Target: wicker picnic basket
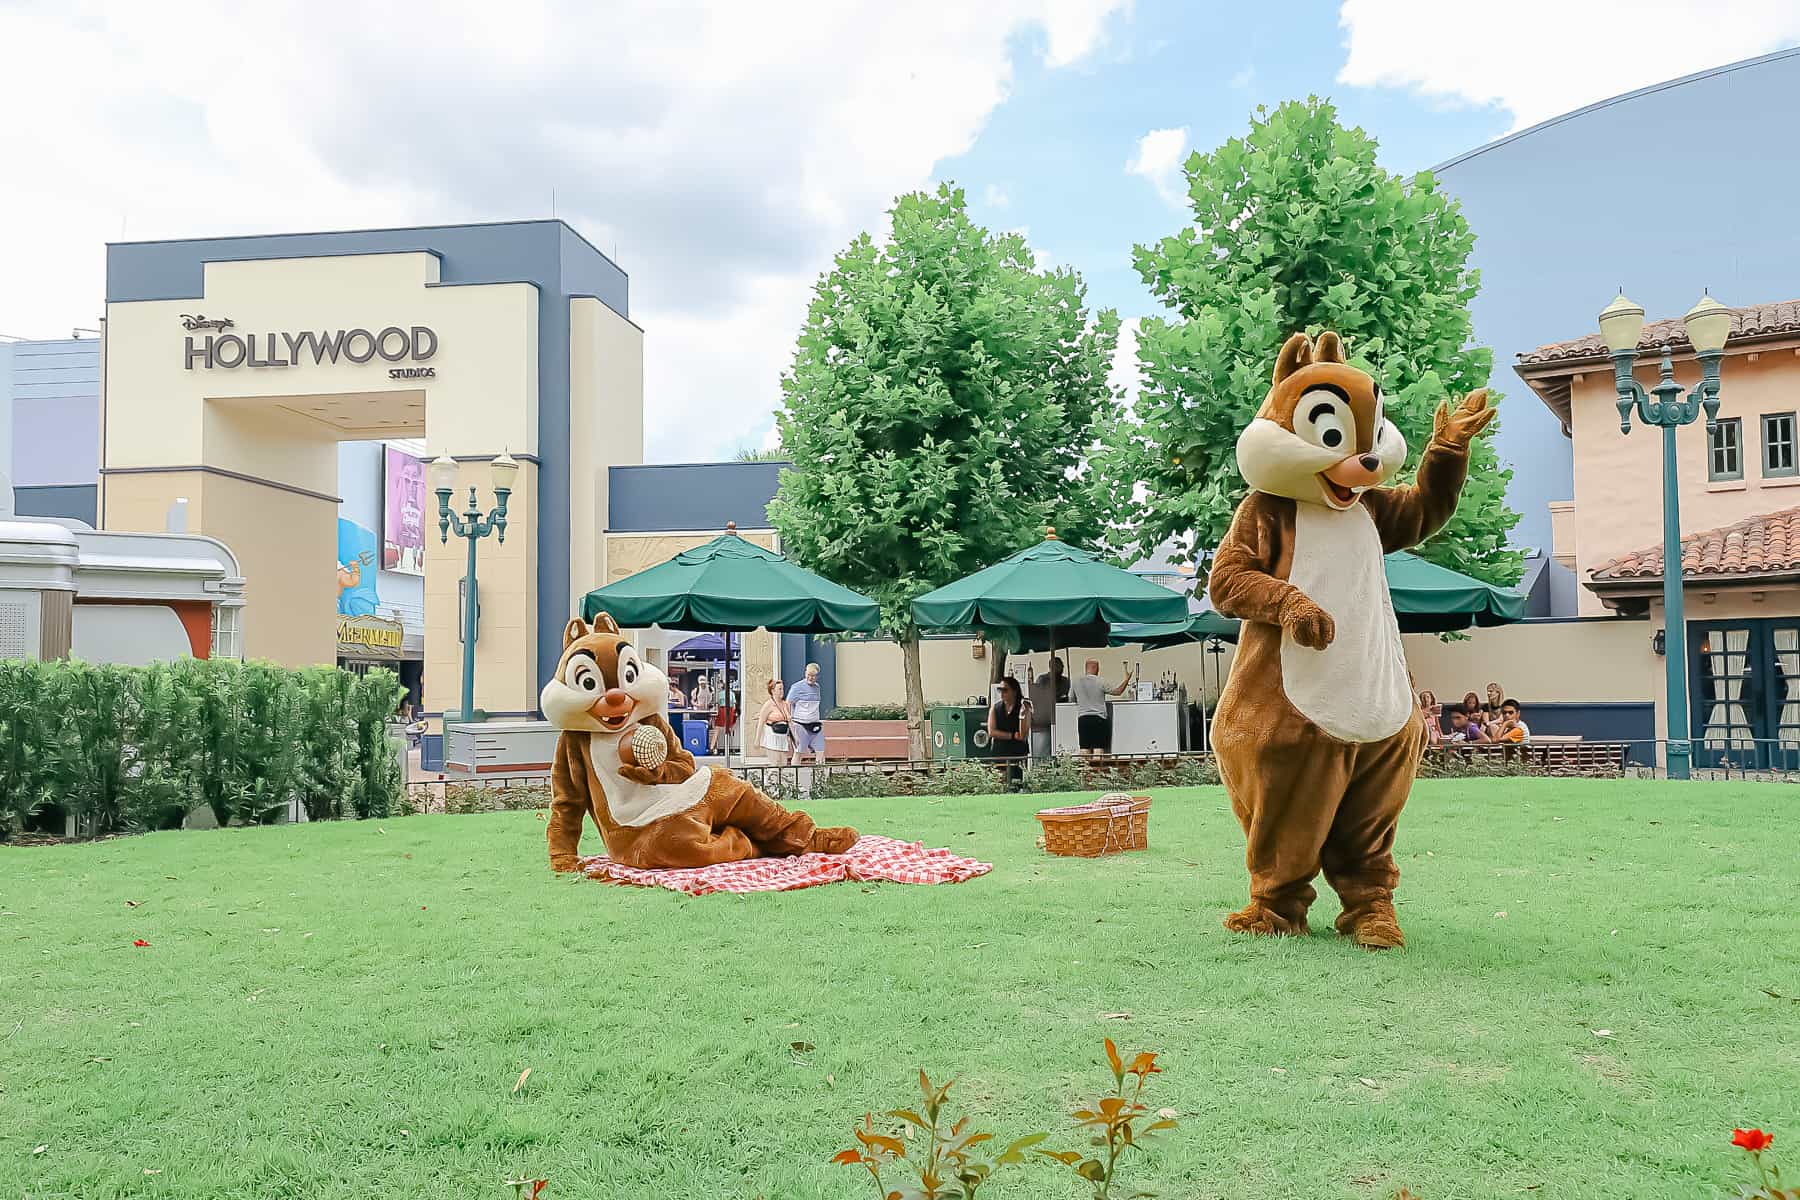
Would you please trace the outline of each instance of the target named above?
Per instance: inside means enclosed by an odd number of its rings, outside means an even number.
[[[1113,792],[1092,803],[1038,811],[1036,818],[1043,827],[1043,844],[1048,853],[1065,856],[1092,857],[1146,848],[1150,797]]]

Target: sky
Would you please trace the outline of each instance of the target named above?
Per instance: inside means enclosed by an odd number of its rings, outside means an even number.
[[[646,456],[652,461],[702,461],[773,443],[772,413],[813,283],[858,232],[883,228],[893,196],[947,180],[964,188],[977,221],[1026,234],[1040,262],[1080,270],[1094,302],[1132,321],[1159,311],[1131,267],[1132,245],[1174,233],[1186,223],[1181,162],[1245,130],[1255,106],[1319,93],[1380,141],[1385,166],[1410,173],[1582,104],[1665,79],[1800,42],[1800,3],[1788,0],[1522,0],[1502,5],[1405,0],[1232,3],[1112,0],[707,2],[350,4],[264,0],[219,18],[183,4],[0,0],[0,335],[51,337],[95,326],[102,310],[106,241],[563,217],[631,274],[631,315],[645,333]],[[1114,378],[1133,385],[1128,336]]]

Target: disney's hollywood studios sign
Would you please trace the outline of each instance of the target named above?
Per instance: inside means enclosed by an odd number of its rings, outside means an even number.
[[[438,336],[426,326],[388,326],[377,331],[361,328],[322,331],[242,333],[226,332],[236,327],[230,319],[185,314],[180,318],[189,335],[185,338],[184,369],[280,368],[343,362],[362,365],[378,358],[389,363],[422,363],[432,358],[438,350]],[[436,369],[416,366],[390,369],[390,378],[433,378]]]

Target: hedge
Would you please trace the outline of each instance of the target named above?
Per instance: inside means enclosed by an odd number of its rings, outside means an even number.
[[[297,800],[311,819],[383,817],[398,807],[404,788],[402,772],[386,731],[404,691],[393,673],[378,670],[361,677],[332,667],[294,669],[258,662],[183,660],[140,667],[20,660],[0,661],[0,838],[10,837],[48,809],[74,818],[77,831],[88,836],[179,827],[189,812],[206,804],[220,824],[271,822]]]

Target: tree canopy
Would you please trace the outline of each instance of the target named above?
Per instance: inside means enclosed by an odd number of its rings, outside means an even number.
[[[1408,439],[1411,470],[1425,446],[1437,402],[1488,385],[1492,352],[1471,344],[1470,304],[1480,277],[1467,263],[1475,238],[1456,201],[1442,192],[1429,171],[1404,179],[1377,165],[1377,143],[1359,129],[1345,129],[1330,102],[1313,98],[1256,111],[1249,132],[1185,163],[1193,223],[1134,254],[1136,270],[1173,315],[1141,322],[1137,352],[1143,383],[1133,411],[1110,422],[1093,474],[1096,507],[1116,514],[1111,541],[1126,556],[1148,555],[1173,542],[1177,559],[1205,563],[1246,490],[1235,464],[1235,441],[1265,397],[1279,346],[1292,332],[1333,329],[1343,337],[1352,363],[1375,376],[1387,398],[1386,412]],[[1495,584],[1517,580],[1523,556],[1507,547],[1507,534],[1520,520],[1503,496],[1512,472],[1500,469],[1488,431],[1472,447],[1470,476],[1455,518],[1417,551],[1422,557]]]
[[[1111,310],[1090,316],[1080,275],[1068,269],[1040,269],[1022,236],[992,233],[970,221],[962,191],[948,185],[896,199],[887,238],[858,235],[819,281],[782,388],[784,404],[776,416],[784,454],[791,460],[769,512],[786,551],[808,567],[880,601],[884,628],[906,651],[909,717],[923,746],[913,598],[1040,539],[1047,525],[1076,540],[1099,532],[1076,473],[1092,447],[1097,410],[1117,403],[1108,379],[1119,323]]]

